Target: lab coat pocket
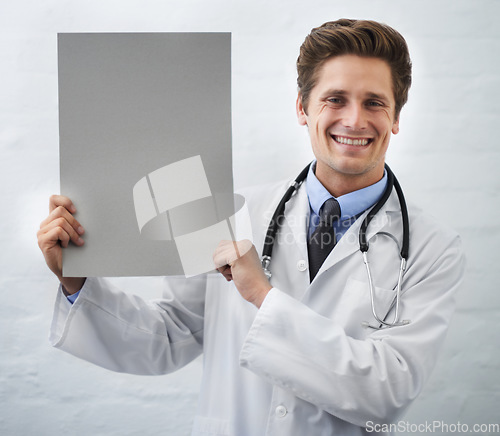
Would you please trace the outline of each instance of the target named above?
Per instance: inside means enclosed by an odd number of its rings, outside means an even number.
[[[336,313],[335,320],[343,326],[347,334],[351,336],[360,338],[366,336],[367,329],[363,327],[364,321],[376,326],[376,323],[372,311],[369,283],[352,278],[349,278],[346,284],[339,301],[338,306],[340,310]],[[395,294],[395,290],[374,287],[374,299],[375,311],[380,318],[384,318],[388,312]]]
[[[225,420],[216,419],[204,416],[197,415],[194,420],[193,429],[192,435],[207,436],[229,436],[229,422]]]

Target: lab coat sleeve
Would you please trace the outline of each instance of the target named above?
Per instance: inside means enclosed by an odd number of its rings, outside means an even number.
[[[409,325],[368,333],[364,339],[355,339],[346,335],[344,329],[333,320],[320,315],[302,303],[276,288],[270,291],[259,310],[240,353],[240,364],[275,385],[290,391],[298,397],[311,403],[335,416],[358,426],[365,427],[367,422],[382,423],[393,422],[404,409],[420,392],[432,369],[445,336],[454,307],[454,293],[461,281],[464,261],[458,236],[434,264],[428,265],[404,296],[404,318],[412,319]]]
[[[85,360],[114,371],[148,375],[169,373],[187,364],[202,352],[205,285],[206,277],[196,277],[191,279],[177,278],[165,279],[164,299],[148,302],[135,295],[122,292],[114,287],[106,279],[88,278],[73,306],[60,290],[56,299],[53,319],[49,339],[53,346]]]

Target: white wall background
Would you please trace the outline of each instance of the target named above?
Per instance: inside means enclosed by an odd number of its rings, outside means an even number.
[[[235,183],[237,187],[293,176],[311,157],[307,135],[295,122],[295,61],[300,43],[311,28],[329,20],[344,17],[379,19],[393,26],[407,37],[414,64],[414,82],[408,105],[402,112],[401,131],[394,139],[387,159],[401,180],[407,196],[461,232],[468,257],[467,275],[442,358],[427,387],[404,418],[411,424],[437,420],[447,423],[484,424],[500,421],[500,344],[499,233],[500,143],[498,135],[500,120],[500,0],[432,0],[410,1],[386,0],[284,0],[271,2],[262,0],[80,0],[0,0],[0,427],[1,435],[136,435],[189,435],[202,364],[199,359],[177,374],[152,378],[115,374],[82,362],[50,347],[47,339],[56,282],[45,266],[36,244],[36,230],[47,212],[48,195],[58,192],[58,137],[56,32],[105,32],[228,31],[233,32],[233,124]],[[151,278],[146,297],[159,295],[158,281]],[[132,290],[142,282],[123,279],[123,285]]]

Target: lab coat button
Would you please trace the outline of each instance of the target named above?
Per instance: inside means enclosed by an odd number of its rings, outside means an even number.
[[[307,264],[305,260],[299,260],[297,263],[297,269],[302,272],[303,270],[304,272],[307,268]]]
[[[282,418],[286,416],[287,414],[287,410],[284,405],[280,405],[276,407],[275,412],[277,416],[277,417]]]

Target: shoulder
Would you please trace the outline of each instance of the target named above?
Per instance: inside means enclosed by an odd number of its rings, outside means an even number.
[[[238,194],[243,196],[250,210],[263,207],[267,209],[276,207],[282,197],[292,182],[291,178],[274,182],[246,187],[236,192]]]
[[[428,271],[432,268],[439,270],[446,271],[450,278],[454,275],[453,271],[460,276],[463,272],[465,259],[460,235],[443,221],[428,213],[412,203],[408,204],[410,227],[410,241],[409,254],[410,264],[419,264],[423,270]]]
[[[251,239],[256,246],[260,247],[263,243],[263,238],[267,231],[269,224],[276,209],[280,201],[290,184],[290,180],[281,180],[281,181],[259,185],[249,187],[237,191],[237,193],[243,197],[248,219],[246,226],[239,226],[239,228],[246,228],[245,239]]]
[[[410,226],[410,231],[415,233],[417,237],[430,240],[437,237],[440,241],[446,240],[455,240],[460,238],[456,230],[455,230],[436,217],[430,213],[424,210],[412,202],[408,202],[408,206]]]

